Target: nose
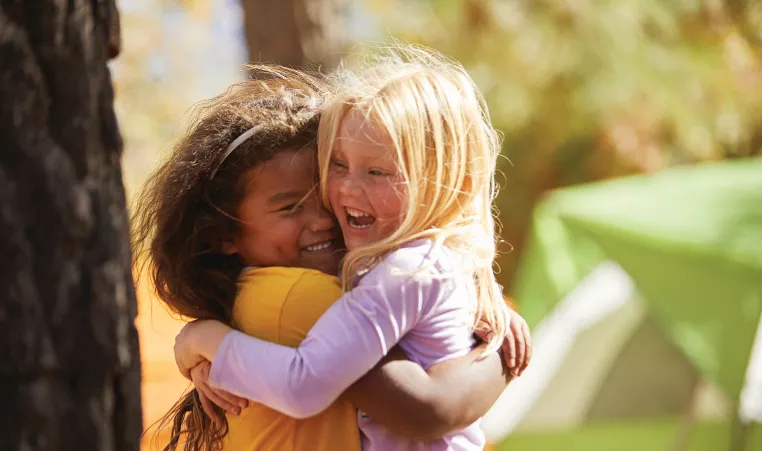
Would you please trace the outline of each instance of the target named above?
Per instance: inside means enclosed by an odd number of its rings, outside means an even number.
[[[317,206],[313,209],[309,209],[314,212],[309,222],[309,229],[313,232],[321,232],[328,231],[334,228],[335,224],[334,217],[326,210],[321,206]]]
[[[361,190],[359,181],[352,176],[348,176],[343,179],[339,188],[339,193],[345,196],[357,196]]]

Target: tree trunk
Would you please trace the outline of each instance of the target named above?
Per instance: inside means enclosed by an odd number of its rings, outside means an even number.
[[[0,450],[138,450],[141,427],[140,394],[140,368],[137,333],[133,321],[137,312],[131,269],[128,226],[120,164],[122,144],[113,108],[113,92],[107,60],[119,53],[118,15],[114,0],[0,0],[0,344]]]
[[[287,66],[316,69],[315,64],[325,67],[332,68],[338,63],[342,49],[340,30],[342,0],[242,0],[247,43],[251,62],[275,63]]]

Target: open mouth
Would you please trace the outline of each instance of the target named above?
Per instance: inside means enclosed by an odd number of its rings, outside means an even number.
[[[347,221],[350,226],[355,229],[365,229],[371,227],[375,223],[376,219],[375,217],[367,213],[351,208],[347,207],[345,208],[347,215]]]
[[[305,247],[304,250],[312,252],[319,251],[330,248],[333,244],[334,240],[329,240],[317,243],[316,243],[312,245]]]

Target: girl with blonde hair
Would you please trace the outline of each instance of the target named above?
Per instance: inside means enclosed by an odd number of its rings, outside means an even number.
[[[400,47],[357,72],[342,68],[334,77],[335,92],[324,106],[318,132],[318,152],[322,198],[338,219],[348,251],[341,270],[346,293],[321,316],[298,347],[291,348],[247,336],[216,320],[200,321],[187,325],[177,337],[175,351],[179,368],[186,376],[199,362],[212,361],[209,385],[263,404],[295,418],[306,418],[323,411],[397,345],[415,362],[425,368],[469,353],[474,344],[473,332],[478,322],[493,333],[487,350],[498,348],[510,327],[515,337],[527,337],[526,323],[506,307],[492,271],[496,242],[492,205],[495,194],[494,172],[500,144],[479,91],[463,67],[429,50],[416,47]],[[484,447],[484,438],[477,421],[434,441],[423,442],[397,435],[362,412],[357,413],[365,450],[418,449],[475,450]]]

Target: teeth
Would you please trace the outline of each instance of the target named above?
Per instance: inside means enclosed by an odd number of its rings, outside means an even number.
[[[371,215],[361,211],[350,208],[347,207],[346,210],[349,215],[353,217],[367,217],[371,216]]]
[[[316,251],[325,249],[331,246],[332,242],[331,240],[325,242],[306,247],[305,249],[309,251]]]
[[[358,225],[350,223],[350,227],[357,229],[364,229],[368,228],[372,226],[372,224],[362,225]]]

